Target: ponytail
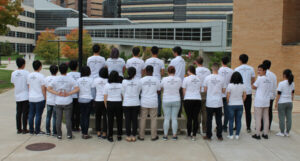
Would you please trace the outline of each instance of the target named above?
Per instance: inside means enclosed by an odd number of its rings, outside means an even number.
[[[130,69],[129,67],[127,71],[128,75],[128,79],[127,77],[128,80],[132,80],[136,74],[136,69],[134,67],[130,67]]]
[[[294,77],[292,73],[288,78],[289,85],[291,85],[293,83],[294,79]]]
[[[286,69],[285,71],[284,69],[283,75],[286,76],[284,77],[288,79],[288,82],[290,86],[294,81],[294,77],[291,70],[290,69]]]

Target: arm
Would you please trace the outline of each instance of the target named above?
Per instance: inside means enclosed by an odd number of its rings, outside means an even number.
[[[182,88],[183,95],[183,99],[185,97],[186,89],[187,88]]]
[[[207,92],[207,87],[205,86],[204,88],[204,92]]]
[[[253,85],[255,81],[255,77],[252,77],[251,80],[251,85]]]
[[[106,109],[107,107],[107,96],[109,95],[105,94],[104,97],[104,102]]]
[[[65,93],[65,97],[66,97],[79,92],[79,87],[77,86],[78,87],[74,87],[74,89],[72,91]]]
[[[256,90],[258,88],[252,84],[252,89]]]
[[[44,96],[45,100],[46,98],[46,87],[44,85],[40,88],[42,88],[42,92]]]
[[[281,92],[278,92],[278,93],[275,100],[275,110],[278,110],[278,102],[281,96]],[[293,98],[293,95],[292,96]]]
[[[54,90],[53,89],[51,86],[48,86],[47,91],[55,95],[62,96],[62,94],[58,92],[57,92]]]
[[[229,103],[230,94],[232,93],[228,92],[227,91],[226,100],[227,98],[227,103]]]
[[[123,66],[123,67],[122,71],[124,75],[126,67],[127,66]]]
[[[243,101],[245,101],[247,96],[245,91],[244,93],[243,91]]]
[[[161,75],[163,78],[164,74],[164,69],[161,69]]]
[[[226,88],[222,88],[222,93],[225,93],[226,92]]]

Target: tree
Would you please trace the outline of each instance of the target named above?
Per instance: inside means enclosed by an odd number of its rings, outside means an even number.
[[[103,44],[98,44],[100,47],[100,55],[104,57],[105,57],[105,59],[109,58],[110,54],[110,49],[107,48],[107,45]]]
[[[46,29],[45,32],[41,32],[41,33],[38,38],[35,49],[34,48],[34,53],[41,57],[42,58],[47,62],[45,63],[52,63],[56,61],[58,57],[58,53],[57,55],[58,50],[57,43],[52,42],[48,42],[48,40],[56,40],[59,38],[54,34],[54,30],[52,30]]]
[[[162,48],[164,49],[160,49],[158,56],[158,58],[163,59],[166,61],[168,61],[171,57],[171,59],[174,58],[173,52],[171,48]]]
[[[70,59],[78,59],[78,43],[74,42],[65,42],[62,47],[62,54],[66,57]],[[87,57],[91,55],[92,51],[92,39],[90,35],[88,34],[87,30],[83,30],[83,62],[86,62]],[[78,40],[78,29],[74,29],[70,32],[71,33],[66,35],[66,40]]]
[[[230,59],[230,53],[220,52],[216,52],[210,55],[209,56],[210,61],[209,63],[209,67],[211,67],[213,63],[218,63],[220,66],[223,57],[226,56],[228,56]],[[229,65],[230,67],[230,64]]]
[[[16,26],[17,28],[19,20],[18,16],[19,16],[22,11],[23,13],[23,9],[21,6],[21,0],[0,0],[0,35],[2,35],[6,34],[9,29],[8,25]]]
[[[12,55],[13,51],[12,45],[7,41],[5,42],[0,42],[0,55],[7,56],[8,56]]]

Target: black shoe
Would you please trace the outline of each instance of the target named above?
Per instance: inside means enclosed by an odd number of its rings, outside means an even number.
[[[227,133],[227,128],[223,128],[223,132],[226,133]]]
[[[155,136],[157,137],[151,139],[151,141],[155,141],[159,139],[159,136]]]
[[[71,140],[72,138],[72,136],[67,136],[67,139]]]
[[[264,135],[263,133],[262,137],[265,139],[268,139],[268,135]]]
[[[160,114],[158,115],[157,116],[157,117],[161,117],[161,114]]]
[[[108,141],[111,142],[113,142],[113,140],[114,142],[113,137],[108,137]]]
[[[247,129],[247,133],[251,133],[251,129]]]
[[[211,137],[205,136],[203,136],[203,139],[206,140],[211,141]]]
[[[168,137],[167,136],[163,136],[163,140],[166,141],[168,140]]]
[[[138,135],[138,140],[143,141],[144,141],[144,138],[140,138]]]
[[[93,137],[89,135],[88,135],[83,135],[82,138],[85,139],[89,139]]]
[[[177,136],[173,136],[172,139],[173,140],[175,141],[179,138]]]
[[[259,140],[261,139],[261,137],[255,134],[256,135],[252,135],[252,138]]]
[[[119,135],[117,138],[118,141],[121,141],[122,139],[121,135],[120,137]]]
[[[57,136],[57,139],[61,140],[62,138],[62,136]]]
[[[29,130],[25,129],[26,130],[22,130],[22,134],[26,134],[29,133]]]
[[[103,136],[102,134],[101,138],[103,139],[107,139],[107,136]]]
[[[36,132],[36,135],[42,135],[47,134],[45,132],[41,131],[40,132]]]
[[[220,141],[223,141],[223,137],[218,137],[219,142]]]
[[[22,130],[17,130],[17,134],[21,134],[22,132]]]

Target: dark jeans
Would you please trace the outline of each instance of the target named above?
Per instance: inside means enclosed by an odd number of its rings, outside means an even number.
[[[227,101],[227,100],[224,96],[223,101],[224,115],[223,130],[227,131],[228,126],[226,125],[228,125],[229,115],[229,111]]]
[[[122,107],[122,103],[121,101],[115,102],[108,101],[107,103],[107,107],[108,123],[108,136],[111,137],[113,136],[113,129],[114,121],[114,117],[116,117],[118,133],[118,136],[121,136],[122,134],[122,126],[123,116]]]
[[[242,122],[241,124],[241,120],[243,113],[243,105],[228,105],[227,108],[228,106],[229,118],[229,133],[231,137],[233,134],[233,126],[235,120],[236,123],[236,135],[239,135],[240,134],[241,126]]]
[[[212,122],[213,116],[215,113],[215,117],[217,126],[217,136],[218,138],[222,137],[222,107],[217,108],[213,108],[207,107],[206,112],[207,110],[207,122],[206,127],[207,125],[206,136],[209,138],[213,137],[212,136]]]
[[[96,116],[95,121],[96,131],[99,132],[103,132],[107,133],[107,111],[103,101],[101,102],[95,102],[95,118]],[[101,122],[103,118],[102,127],[101,129]]]
[[[182,111],[182,106],[184,102],[183,97],[183,92],[181,87],[179,92],[180,94],[180,108],[178,113],[178,117],[181,117]]]
[[[244,105],[246,117],[246,122],[247,130],[250,130],[251,128],[251,117],[252,119],[251,114],[252,98],[252,94],[248,94],[250,95],[247,95],[245,102],[244,100]]]
[[[79,129],[80,121],[80,108],[78,103],[78,99],[77,98],[73,98],[73,103],[72,116],[71,121],[72,119],[72,128],[73,130],[77,130]]]
[[[40,101],[42,102],[29,102],[29,129],[30,133],[34,133],[35,132],[36,134],[40,133],[41,130],[40,129],[41,121],[43,112],[45,105],[45,101]],[[33,125],[34,123],[34,119],[35,121],[35,126]]]
[[[138,122],[138,114],[140,110],[140,106],[125,106],[127,107],[123,107],[123,109],[125,117],[126,131],[126,135],[129,136],[136,136],[137,132]]]
[[[161,97],[161,93],[159,93],[158,96],[158,107],[157,111],[158,109],[157,116],[161,116],[161,103],[162,105]]]
[[[56,112],[54,108],[55,108],[55,107],[51,105],[47,105],[47,109],[46,124],[46,131],[47,133],[51,133],[51,127],[50,129],[51,123],[51,117],[52,119],[52,124],[53,130],[53,134],[57,134],[56,125]]]
[[[27,101],[23,101],[19,102],[16,102],[16,126],[18,131],[25,130],[27,130],[27,125],[29,109],[29,102]]]
[[[80,121],[81,130],[83,135],[88,135],[89,123],[90,118],[90,114],[92,107],[92,102],[88,102],[90,103],[79,103],[80,108],[80,112],[81,116]]]
[[[269,130],[271,130],[271,125],[273,118],[273,104],[274,100],[270,100],[269,115]],[[263,124],[263,120],[262,118],[261,131],[263,131],[263,127],[264,123]]]
[[[73,108],[72,104],[68,104],[70,105],[57,105],[55,106],[56,116],[57,116],[56,119],[56,126],[57,134],[58,136],[62,136],[61,124],[62,124],[63,113],[65,113],[65,117],[64,117],[66,124],[67,132],[67,136],[72,136],[72,127],[71,123],[72,124],[71,120],[72,112],[72,106]]]
[[[185,100],[184,103],[184,107],[187,117],[187,131],[188,136],[191,136],[191,132],[193,132],[193,136],[196,136],[196,134],[198,130],[199,125],[198,118],[199,113],[201,108],[201,100]]]

